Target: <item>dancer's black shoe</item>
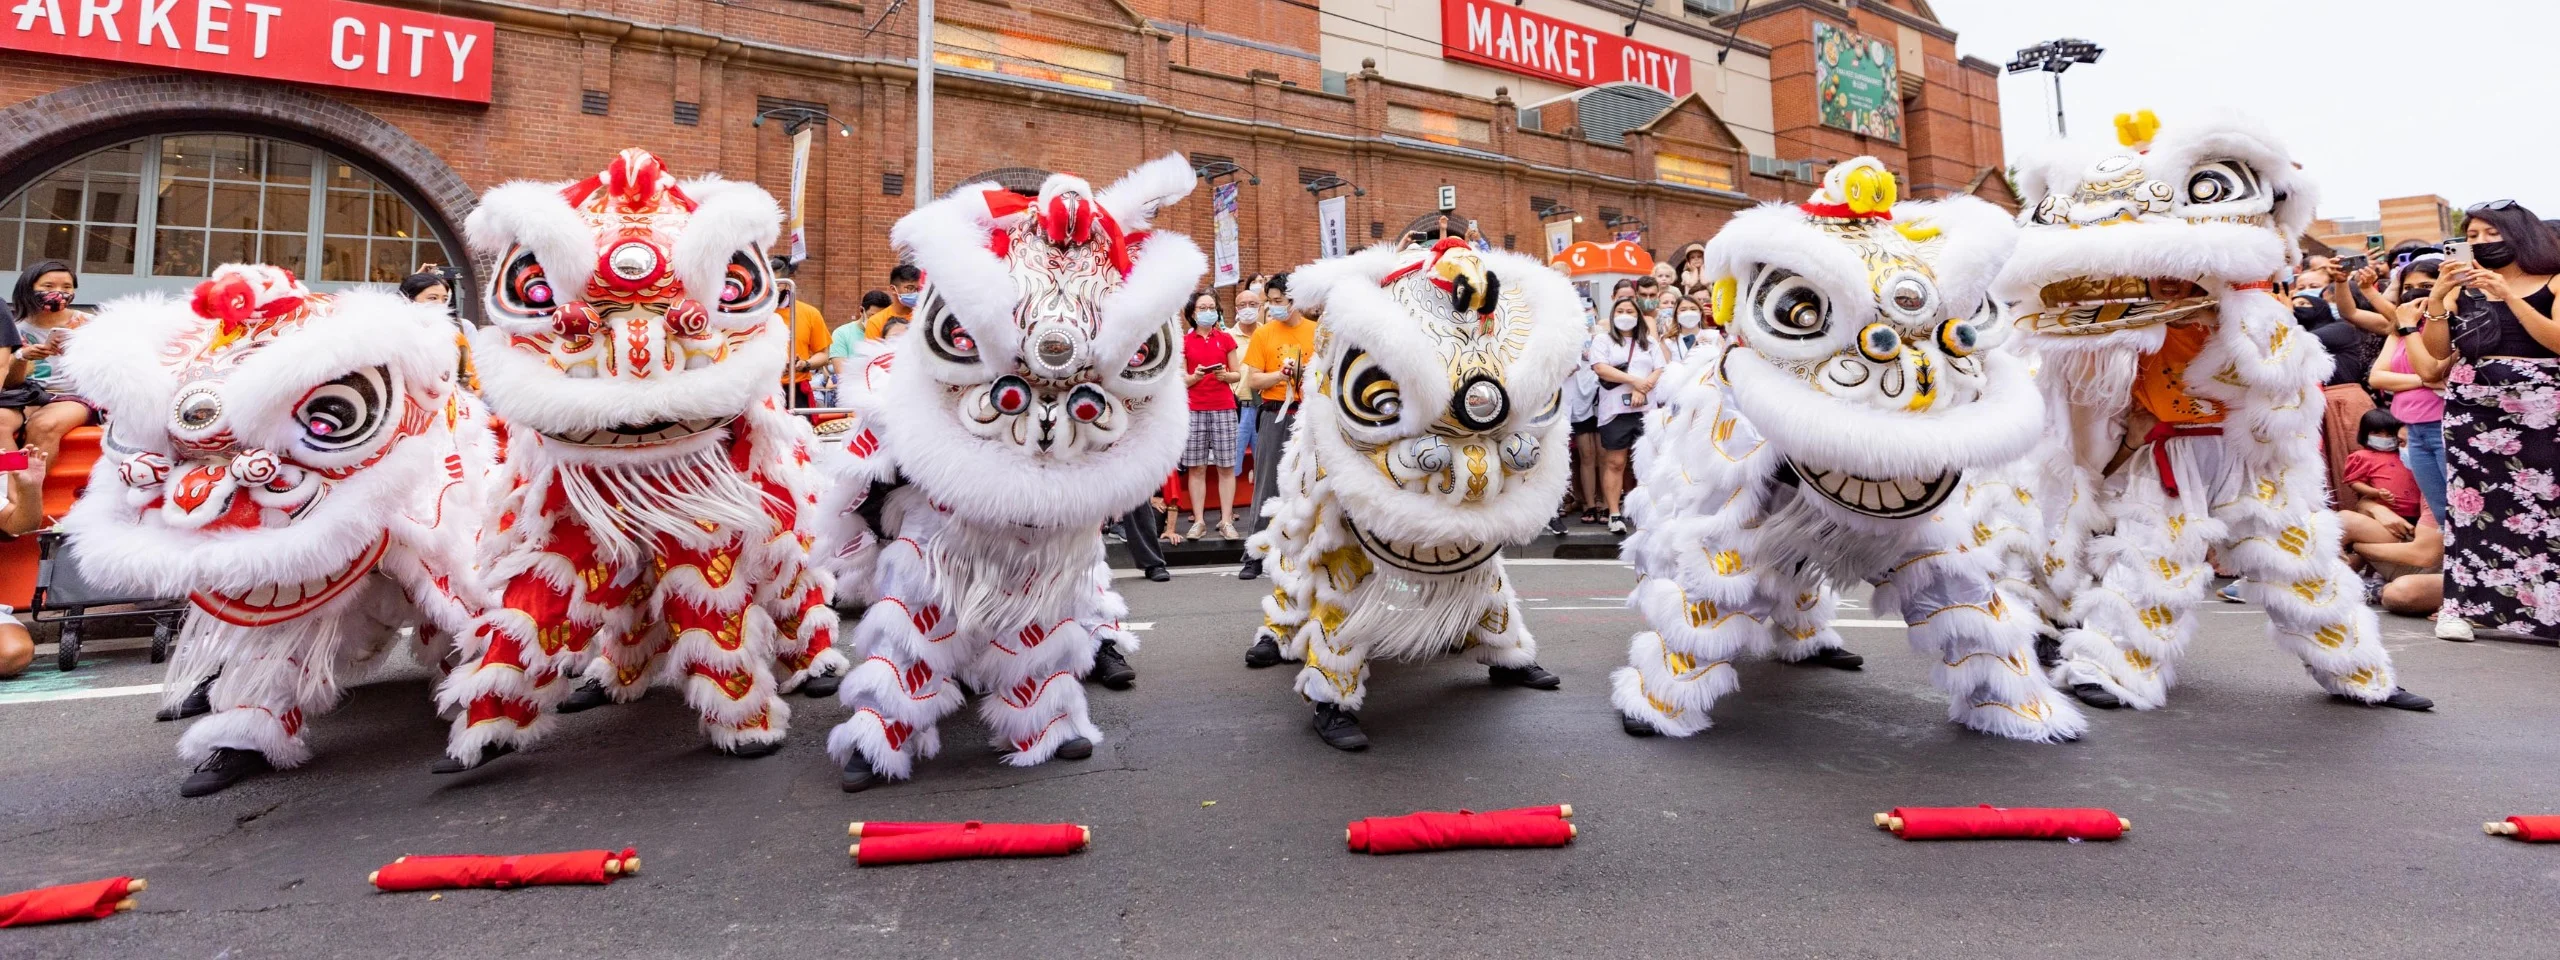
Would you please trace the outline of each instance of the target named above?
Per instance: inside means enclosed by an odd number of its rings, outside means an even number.
[[[797,690],[799,694],[811,699],[825,699],[835,695],[844,679],[844,675],[832,672],[805,677]]]
[[[217,677],[208,677],[201,681],[176,705],[162,708],[154,714],[155,721],[165,722],[210,713],[209,690]]]
[[[601,682],[591,679],[585,681],[568,695],[554,708],[554,712],[561,714],[573,714],[600,707],[611,705],[615,702]]]
[[[1260,669],[1280,664],[1283,658],[1277,641],[1267,635],[1257,638],[1246,654],[1245,663],[1249,668]]]
[[[1105,640],[1101,643],[1095,655],[1094,665],[1089,675],[1094,682],[1112,690],[1126,690],[1132,686],[1138,675],[1114,642]]]
[[[234,748],[217,748],[183,781],[180,791],[181,797],[194,798],[220,792],[251,776],[271,771],[273,767],[260,751]]]
[[[1489,668],[1489,677],[1492,683],[1498,686],[1517,686],[1541,690],[1555,690],[1561,687],[1561,678],[1535,663],[1517,667],[1493,666]]]
[[[1622,714],[1622,729],[1628,735],[1641,738],[1659,736],[1659,731],[1648,722],[1635,717]]]
[[[2358,701],[2352,698],[2333,694],[2333,699],[2364,706],[2383,707],[2419,712],[2430,711],[2434,705],[2434,700],[2408,691],[2404,688],[2395,687],[2391,695],[2380,701]]]
[[[482,748],[477,758],[468,762],[457,760],[450,756],[440,757],[430,765],[431,774],[444,775],[455,774],[474,769],[493,760],[515,752],[515,746],[506,744],[489,744]]]
[[[1082,760],[1090,758],[1094,751],[1094,744],[1090,740],[1080,737],[1067,740],[1060,745],[1054,756],[1061,759],[1074,760]]]
[[[1314,709],[1313,728],[1327,745],[1346,751],[1361,751],[1369,747],[1369,740],[1360,727],[1356,715],[1330,703],[1317,703]]]
[[[2094,683],[2079,683],[2071,686],[2069,692],[2086,705],[2097,708],[2110,710],[2123,708],[2126,704],[2116,695],[2101,685]]]
[[[1259,578],[1263,572],[1263,563],[1258,557],[1244,561],[1237,575],[1239,580],[1253,580]]]
[[[1800,666],[1825,667],[1842,670],[1854,671],[1861,670],[1864,661],[1862,656],[1844,649],[1835,647],[1819,649],[1811,655],[1801,659],[1787,662]]]
[[[858,793],[885,782],[886,778],[874,772],[863,755],[857,751],[841,767],[840,785],[843,792]]]
[[[769,741],[741,744],[730,747],[715,747],[715,751],[732,758],[749,759],[772,755],[783,748],[785,741],[779,737]]]

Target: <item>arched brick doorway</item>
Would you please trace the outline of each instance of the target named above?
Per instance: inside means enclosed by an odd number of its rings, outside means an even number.
[[[437,154],[390,123],[349,105],[287,86],[199,76],[158,75],[104,80],[63,89],[0,109],[0,197],[9,196],[56,168],[101,147],[156,133],[209,132],[246,134],[302,142],[359,165],[409,205],[448,253],[443,261],[463,268],[465,288],[477,286],[475,269],[459,228],[478,197]],[[457,297],[468,315],[478,313],[477,297]]]
[[[967,184],[993,181],[1009,191],[1027,196],[1036,196],[1049,175],[1051,171],[1028,167],[1005,167],[985,171],[957,180],[961,184]]]

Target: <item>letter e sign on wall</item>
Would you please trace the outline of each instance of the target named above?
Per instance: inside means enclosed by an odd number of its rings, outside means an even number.
[[[1452,211],[1457,207],[1457,196],[1456,187],[1452,185],[1443,185],[1438,188],[1438,209],[1443,212]]]

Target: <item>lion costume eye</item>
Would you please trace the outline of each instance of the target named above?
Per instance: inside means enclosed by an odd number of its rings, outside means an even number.
[[[497,289],[499,305],[507,311],[525,316],[547,316],[558,308],[558,296],[533,252],[520,249],[506,261],[498,279]]]
[[[980,363],[977,345],[973,337],[933,290],[927,289],[919,300],[918,311],[925,319],[926,342],[929,350],[944,361],[956,364],[974,365]]]
[[[1937,339],[1940,350],[1949,357],[1967,357],[1978,349],[1981,338],[1980,332],[1971,319],[1949,319],[1941,323],[1937,331]]]
[[[296,406],[293,417],[303,430],[302,444],[316,451],[333,452],[364,446],[377,437],[390,418],[389,372],[382,367],[353,372],[312,390]]]
[[[1802,341],[1819,339],[1829,331],[1831,309],[1828,300],[1812,282],[1784,268],[1772,268],[1758,286],[1754,309],[1761,328],[1771,335],[1785,340]]]
[[[1399,388],[1385,370],[1374,362],[1364,350],[1353,348],[1345,354],[1336,381],[1341,392],[1339,398],[1342,410],[1353,422],[1370,427],[1385,427],[1396,422],[1402,410]]]
[[[2210,205],[2255,199],[2258,194],[2258,183],[2254,172],[2246,163],[2236,160],[2215,160],[2200,164],[2189,172],[2184,185],[2184,203],[2191,205]]]
[[[1169,345],[1172,341],[1171,327],[1167,327],[1152,334],[1143,342],[1132,357],[1122,375],[1126,379],[1134,381],[1152,380],[1170,368],[1173,352]]]
[[[717,308],[726,313],[743,313],[769,309],[774,287],[769,270],[751,251],[736,252],[725,269]]]

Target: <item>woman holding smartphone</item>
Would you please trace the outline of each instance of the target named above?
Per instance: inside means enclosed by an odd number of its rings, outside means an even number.
[[[1644,414],[1651,406],[1649,399],[1667,359],[1642,314],[1638,299],[1629,296],[1614,301],[1604,336],[1593,338],[1585,358],[1601,382],[1598,416],[1600,421],[1601,487],[1607,503],[1609,532],[1622,535],[1629,532],[1622,504],[1632,449],[1642,434]]]
[[[1233,385],[1242,379],[1236,340],[1220,326],[1221,317],[1214,294],[1203,291],[1184,307],[1183,363],[1189,401],[1189,432],[1180,466],[1186,472],[1186,491],[1192,518],[1186,538],[1202,540],[1207,532],[1204,515],[1208,476],[1216,474],[1221,519],[1216,531],[1224,540],[1240,539],[1232,518],[1236,482],[1234,468],[1238,455],[1238,405]]]
[[[0,437],[10,438],[7,447],[14,448],[19,426],[24,428],[25,444],[47,460],[54,458],[65,434],[96,419],[93,407],[76,392],[56,361],[67,336],[90,318],[88,314],[71,308],[77,294],[77,278],[68,264],[56,259],[33,263],[20,275],[10,301],[18,321],[7,343],[18,348],[10,362],[0,394]]]
[[[2445,602],[2435,630],[2443,640],[2471,641],[2474,625],[2529,637],[2560,638],[2560,511],[2560,367],[2560,318],[2555,318],[2555,291],[2560,291],[2560,238],[2529,209],[2503,199],[2466,209],[2465,242],[2451,244],[2425,308],[2423,330],[2404,326],[2397,331],[2420,381],[2445,380],[2442,426],[2447,464]]]

